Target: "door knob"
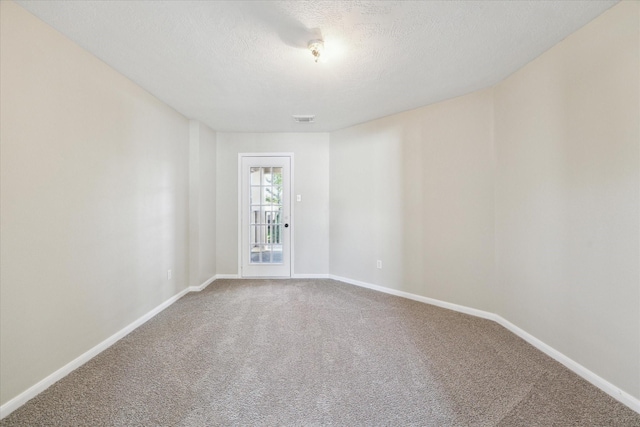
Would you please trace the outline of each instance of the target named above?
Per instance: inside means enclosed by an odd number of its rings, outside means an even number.
[[[289,227],[289,224],[285,223],[287,224],[284,224],[284,227],[287,228]]]

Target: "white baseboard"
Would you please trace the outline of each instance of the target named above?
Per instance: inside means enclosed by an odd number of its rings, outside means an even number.
[[[238,275],[215,275],[198,286],[191,286],[185,289],[153,309],[124,328],[89,350],[72,361],[29,388],[0,407],[0,420],[4,418],[34,397],[82,365],[146,322],[171,305],[189,292],[198,292],[203,290],[217,279],[226,278],[238,278]]]
[[[45,378],[10,400],[0,407],[0,419],[4,418],[34,397],[85,363],[146,322],[171,305],[191,290],[187,288],[170,298],[136,320],[111,336]]]
[[[496,315],[488,312],[464,306],[446,302],[418,295],[382,286],[370,284],[360,281],[333,275],[329,275],[331,279],[366,288],[401,297],[437,306],[483,318],[495,320]]]
[[[499,324],[537,348],[612,397],[640,414],[640,400],[617,387],[580,364],[497,314],[475,309],[393,289],[333,275],[329,275],[331,279],[401,297],[453,310],[459,312],[495,321]]]
[[[329,279],[331,275],[327,274],[292,274],[290,278],[293,279]],[[242,279],[243,277],[237,274],[223,274],[215,276],[216,280],[219,279]],[[273,278],[269,276],[265,276],[263,277],[245,277],[248,279],[268,279]],[[285,280],[288,277],[284,277]],[[280,279],[279,277],[275,279]]]
[[[541,351],[554,359],[584,379],[600,389],[615,399],[624,404],[636,412],[640,413],[640,399],[634,397],[591,371],[582,365],[515,325],[498,315],[495,315],[495,321],[532,345]]]
[[[329,279],[331,275],[327,274],[292,274],[291,278],[294,279]]]
[[[290,278],[295,279],[327,279],[331,278],[329,274],[292,274]],[[238,274],[220,274],[215,276],[215,279],[242,279],[243,277]],[[269,279],[274,277],[267,276],[262,277],[246,277],[246,279]],[[276,279],[280,279],[278,276]],[[288,277],[282,277],[285,279]]]
[[[617,387],[563,354],[500,316],[496,314],[385,287],[333,275],[301,275],[293,275],[293,278],[328,278],[354,285],[449,309],[471,315],[495,321],[559,362],[580,376],[636,412],[640,413],[640,400],[621,390]],[[0,419],[4,418],[53,384],[72,372],[168,307],[187,293],[191,291],[201,291],[216,280],[221,279],[239,279],[239,275],[228,275],[216,275],[199,285],[187,288],[156,307],[127,326],[34,385],[29,388],[0,407]]]
[[[239,279],[242,277],[238,274],[219,274],[215,276],[216,281],[218,279]]]
[[[191,286],[187,289],[191,292],[199,292],[203,290],[210,284],[216,280],[218,278],[216,274],[201,284],[197,286]]]

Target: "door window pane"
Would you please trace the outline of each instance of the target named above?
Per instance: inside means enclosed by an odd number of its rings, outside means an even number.
[[[251,196],[250,204],[253,205],[257,205],[261,204],[261,187],[259,186],[252,186],[251,189],[251,193],[250,198]]]
[[[261,168],[257,167],[254,167],[250,168],[250,178],[251,185],[260,185],[261,181]]]
[[[260,167],[252,167],[250,170],[251,176],[250,199],[251,208],[250,215],[251,263],[282,263],[283,239],[282,214],[283,193],[282,180],[282,168]]]
[[[262,169],[262,179],[261,184],[266,186],[267,185],[271,185],[271,168],[269,167],[265,167],[263,168]]]

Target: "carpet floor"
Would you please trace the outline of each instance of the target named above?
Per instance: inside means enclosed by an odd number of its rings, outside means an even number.
[[[205,426],[222,425],[307,426],[326,425],[355,426],[640,426],[640,415],[616,401],[495,322],[330,280],[218,280],[201,292],[189,294],[2,420],[0,426]]]

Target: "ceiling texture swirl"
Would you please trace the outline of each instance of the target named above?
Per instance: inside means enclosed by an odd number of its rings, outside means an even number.
[[[617,1],[198,1],[79,1],[61,0],[38,1],[18,0],[20,5],[188,118],[198,120],[215,130],[234,132],[327,132],[441,101],[494,85],[614,5]],[[309,40],[324,40],[324,52],[317,64],[308,48]],[[315,122],[303,124],[294,121],[291,115],[316,115]]]

